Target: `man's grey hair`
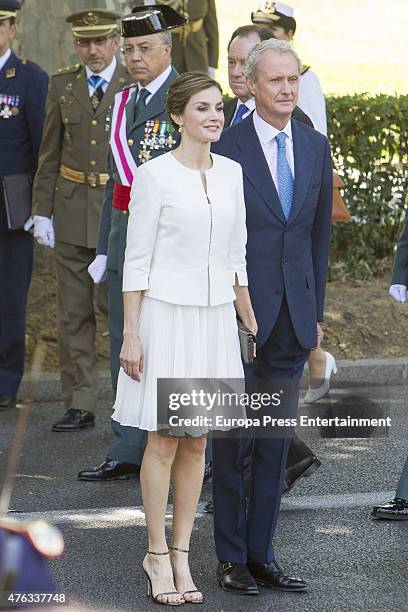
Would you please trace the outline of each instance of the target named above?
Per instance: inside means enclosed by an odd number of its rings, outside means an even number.
[[[270,50],[280,54],[291,54],[296,61],[299,69],[300,74],[302,70],[302,64],[300,59],[296,52],[293,49],[289,42],[281,40],[273,39],[272,38],[260,42],[255,45],[250,52],[247,58],[245,66],[245,73],[248,78],[255,81],[257,70],[257,66],[259,59],[263,52]]]
[[[161,31],[160,34],[164,45],[165,44],[172,44],[172,36],[171,31]]]

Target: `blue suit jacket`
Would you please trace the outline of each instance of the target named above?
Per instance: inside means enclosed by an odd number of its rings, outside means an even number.
[[[284,292],[286,296],[292,321],[297,338],[302,347],[309,349],[316,347],[316,323],[323,320],[325,289],[327,274],[332,208],[332,167],[329,144],[326,138],[311,128],[292,119],[292,131],[294,151],[295,185],[294,199],[290,215],[286,222],[281,206],[280,201],[250,114],[250,116],[237,125],[224,131],[219,142],[213,145],[213,151],[239,162],[243,170],[248,235],[247,248],[247,265],[250,294],[258,325],[258,347],[267,341],[278,316]]]
[[[8,60],[0,72],[0,109],[4,108],[6,99],[12,101],[7,105],[14,108],[13,114],[9,118],[0,117],[0,176],[36,171],[45,115],[45,103],[48,86],[48,75],[36,64],[30,61],[23,61],[12,52]]]

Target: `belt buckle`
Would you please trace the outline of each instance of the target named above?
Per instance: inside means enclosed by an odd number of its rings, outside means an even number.
[[[90,187],[95,188],[98,186],[98,177],[97,173],[93,172],[87,174],[87,182]]]

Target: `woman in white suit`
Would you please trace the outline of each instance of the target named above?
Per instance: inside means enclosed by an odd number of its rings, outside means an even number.
[[[243,378],[236,315],[256,334],[257,328],[248,292],[245,257],[246,234],[242,174],[239,164],[226,158],[210,153],[210,145],[219,139],[224,122],[221,88],[216,81],[201,73],[186,73],[177,78],[168,92],[168,111],[173,123],[181,132],[181,142],[178,148],[139,167],[135,173],[131,197],[123,282],[124,302],[124,340],[121,353],[121,366],[113,419],[127,426],[135,426],[148,431],[148,440],[141,469],[140,479],[148,532],[148,552],[141,563],[148,579],[148,591],[156,602],[167,605],[203,602],[203,596],[193,583],[188,563],[189,542],[202,483],[206,436],[166,437],[158,433],[157,410],[157,378]],[[165,531],[165,516],[171,479],[173,489],[173,523],[172,546],[167,546]]]

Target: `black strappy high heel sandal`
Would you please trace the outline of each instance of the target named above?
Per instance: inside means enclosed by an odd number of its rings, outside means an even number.
[[[203,604],[204,602],[204,598],[202,594],[201,599],[193,600],[185,599],[185,595],[197,593],[201,593],[202,592],[197,589],[193,589],[195,590],[189,590],[185,591],[181,594],[184,599],[186,604]],[[169,550],[174,550],[179,552],[188,554],[190,550],[181,549],[177,547],[173,546],[169,546]],[[177,589],[177,584],[176,587]]]
[[[185,601],[175,602],[165,602],[157,598],[164,596],[171,595],[182,595],[176,591],[160,593],[154,596],[153,591],[151,579],[148,573],[144,567],[142,561],[141,566],[146,576],[148,585],[147,595],[151,597],[154,603],[161,605],[173,606],[177,606],[184,605]],[[154,552],[148,550],[147,554],[155,555],[159,556],[164,555],[168,555],[169,551],[162,553]]]

